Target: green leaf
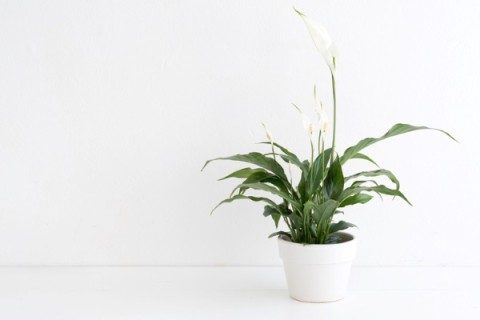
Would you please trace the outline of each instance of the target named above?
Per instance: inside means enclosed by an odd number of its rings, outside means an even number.
[[[372,159],[366,155],[362,153],[356,153],[350,158],[353,159],[360,159],[368,161],[378,167],[380,166]]]
[[[368,194],[359,193],[352,196],[348,197],[341,202],[339,207],[343,207],[356,204],[362,204],[366,203],[372,199],[374,197]]]
[[[300,217],[299,212],[298,210],[292,211],[287,208],[286,207],[286,212],[284,209],[283,213],[284,211],[283,215],[290,221],[292,226],[293,226],[293,229],[297,229],[301,227],[303,224],[303,220],[301,216]],[[283,210],[282,206],[279,207]]]
[[[312,217],[315,223],[318,224],[332,217],[338,207],[339,203],[339,202],[331,199],[319,205],[312,202]],[[307,205],[306,203],[305,206]]]
[[[308,171],[307,174],[303,174],[300,179],[299,183],[297,187],[298,192],[303,203],[304,202],[308,200],[309,196],[307,193],[306,186],[306,182],[308,179]],[[307,167],[309,166],[309,162],[306,160],[302,163]]]
[[[376,186],[379,186],[378,182],[374,180],[360,180],[353,182],[350,188],[361,186],[366,183],[371,183]],[[381,194],[379,192],[375,191],[374,192],[383,200],[383,198]]]
[[[274,221],[276,228],[278,228],[278,224],[281,217],[281,215],[278,211],[278,208],[273,207],[269,205],[268,205],[264,207],[264,210],[263,215],[266,217],[271,216]]]
[[[343,191],[344,187],[344,178],[341,164],[338,156],[333,162],[330,167],[326,178],[325,179],[325,192],[328,198],[331,199],[338,200]]]
[[[284,161],[288,163],[289,162],[296,166],[302,170],[302,172],[306,174],[308,171],[308,167],[309,166],[305,167],[304,163],[300,161],[298,157],[295,154],[279,144],[274,142],[273,145],[279,149],[283,152],[283,155],[280,155]],[[259,142],[262,144],[272,144],[269,142]]]
[[[230,203],[237,200],[249,200],[257,202],[265,202],[269,204],[271,206],[278,209],[278,212],[281,213],[281,209],[279,208],[275,202],[267,198],[263,197],[246,196],[242,195],[236,195],[234,196],[229,198],[222,201],[214,207],[210,213],[211,214],[221,205],[226,203]]]
[[[377,186],[380,185],[376,182],[378,181],[372,180],[356,180],[358,181],[354,181],[350,187],[355,187],[360,186],[366,183],[371,183]]]
[[[242,184],[238,186],[238,187],[257,190],[265,191],[271,193],[280,197],[293,206],[295,209],[300,210],[302,205],[295,200],[287,193],[281,191],[276,188],[266,184],[265,183],[257,182],[258,183],[254,183]]]
[[[276,187],[283,192],[288,194],[288,187],[291,187],[289,183],[280,179],[280,178],[275,175],[269,173],[265,171],[261,171],[259,172],[254,172],[245,180],[239,185],[233,189],[232,194],[238,189],[240,189],[240,194],[243,194],[247,188],[243,187],[244,184],[248,184],[260,182],[269,183]]]
[[[327,164],[331,156],[332,151],[330,147],[321,154],[317,156],[312,165],[307,185],[307,191],[309,195],[310,195],[318,191],[322,181],[325,179]]]
[[[353,224],[342,220],[331,224],[329,229],[329,233],[332,233],[347,229],[348,228],[355,227],[357,226]]]
[[[303,216],[306,216],[311,215],[312,208],[319,204],[314,203],[314,202],[310,200],[305,203],[304,202],[303,208],[303,212],[302,210]]]
[[[289,209],[289,204],[285,200],[280,204],[278,204],[278,208],[280,208],[282,215],[286,216],[290,216],[292,214],[292,210]]]
[[[243,168],[228,175],[220,179],[219,180],[219,181],[224,180],[230,178],[247,178],[254,173],[261,172],[265,172],[265,170],[260,168],[254,168],[256,169],[248,168]]]
[[[361,172],[347,177],[346,176],[345,181],[363,176],[364,177],[372,177],[385,176],[391,180],[396,186],[397,191],[400,187],[400,184],[398,179],[396,177],[391,171],[383,169],[377,169],[379,170],[367,171]]]
[[[317,232],[316,225],[314,224],[310,224],[310,231],[315,239],[316,237],[317,239],[318,234],[317,236]]]
[[[407,124],[403,124],[399,123],[394,125],[389,131],[382,136],[377,138],[366,138],[360,141],[355,145],[346,149],[344,153],[341,158],[341,165],[345,164],[348,160],[352,158],[365,148],[375,143],[386,139],[391,137],[410,132],[418,130],[433,130],[438,131],[443,133],[455,141],[458,141],[447,132],[439,129],[426,127],[427,126],[415,126]]]
[[[228,160],[237,161],[254,164],[269,171],[273,173],[282,179],[288,181],[285,173],[281,165],[277,161],[262,154],[257,152],[254,152],[246,154],[239,154],[228,157],[224,157],[213,159],[207,161],[202,168],[202,171],[210,162],[220,160]]]
[[[270,234],[268,238],[273,238],[271,237],[282,235],[288,237],[291,241],[292,237],[291,234],[287,232],[283,231],[279,231],[275,232],[271,234]]]
[[[350,187],[344,190],[340,199],[340,202],[342,202],[349,197],[362,192],[377,192],[382,194],[394,196],[398,196],[408,203],[410,205],[412,205],[402,192],[398,191],[400,190],[391,189],[383,185],[378,185],[380,186],[366,186],[354,187]]]
[[[244,184],[254,183],[259,182],[268,177],[273,175],[265,171],[259,171],[253,173],[249,176],[239,185],[232,190],[231,195],[233,195],[234,194],[236,190],[240,189],[238,194],[243,194],[247,189],[248,188],[240,187]]]

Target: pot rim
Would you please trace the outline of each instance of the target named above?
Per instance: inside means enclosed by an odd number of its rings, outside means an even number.
[[[353,234],[345,232],[336,232],[332,234],[348,235],[347,236],[351,238],[343,242],[338,243],[322,244],[314,244],[298,243],[290,241],[286,236],[280,235],[277,239],[282,242],[288,245],[300,247],[322,247],[333,246],[350,245],[351,243],[356,241],[356,237]]]

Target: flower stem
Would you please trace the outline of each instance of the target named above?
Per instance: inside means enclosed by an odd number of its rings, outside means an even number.
[[[311,169],[313,167],[314,155],[314,146],[313,141],[311,136],[310,135],[310,140],[311,154],[310,165]]]
[[[335,156],[336,133],[336,101],[336,93],[335,78],[333,72],[332,72],[331,76],[332,82],[333,102],[333,128],[332,147],[331,158],[331,162],[332,164]],[[335,69],[336,67],[336,60],[334,56],[333,58],[333,65]]]

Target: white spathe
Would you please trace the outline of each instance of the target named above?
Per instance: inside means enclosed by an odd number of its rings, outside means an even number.
[[[300,15],[304,22],[317,49],[323,57],[329,68],[333,76],[335,76],[335,66],[333,61],[337,54],[338,54],[338,50],[334,44],[331,38],[327,32],[325,28],[319,25],[314,21],[299,11],[295,9],[296,12]]]

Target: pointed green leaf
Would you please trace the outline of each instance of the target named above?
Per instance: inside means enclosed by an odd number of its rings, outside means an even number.
[[[314,203],[312,210],[312,217],[315,222],[315,223],[319,224],[327,220],[332,217],[339,205],[339,202],[331,199],[319,205],[315,204]]]
[[[238,170],[220,179],[219,180],[219,181],[224,180],[230,178],[247,178],[254,173],[261,172],[265,172],[265,170],[260,168],[254,168],[256,169],[248,168],[245,168]]]
[[[302,213],[304,217],[305,216],[311,215],[312,209],[318,204],[316,204],[312,201],[310,200],[303,204],[303,209]]]
[[[249,176],[239,185],[232,190],[231,195],[232,195],[238,190],[239,190],[239,194],[243,194],[247,189],[247,188],[241,186],[244,184],[254,183],[259,182],[268,177],[272,175],[272,174],[265,171],[259,171],[253,173]]]
[[[350,187],[346,189],[345,189],[341,196],[340,201],[341,202],[342,202],[349,197],[362,192],[377,192],[382,194],[394,196],[398,196],[408,203],[410,205],[412,205],[402,192],[398,191],[400,190],[391,189],[383,185],[378,185],[380,186],[370,186]]]
[[[317,192],[318,191],[322,181],[325,179],[326,173],[327,165],[331,156],[331,147],[319,155],[317,157],[314,161],[311,168],[309,177],[307,185],[307,191],[309,195]]]
[[[341,202],[339,207],[343,207],[356,204],[362,204],[366,203],[372,199],[374,197],[368,194],[359,193],[345,199]]]
[[[270,234],[268,238],[271,238],[275,236],[280,236],[282,235],[288,237],[291,241],[292,237],[291,234],[287,232],[283,231],[278,231],[276,232],[275,232],[271,234]]]
[[[278,228],[278,224],[281,217],[280,212],[279,214],[278,209],[269,205],[268,205],[264,207],[264,210],[263,215],[266,217],[271,216],[274,221],[276,228]]]
[[[277,161],[262,154],[255,152],[245,154],[239,154],[232,156],[228,157],[224,157],[213,159],[207,161],[202,168],[202,171],[210,162],[220,160],[228,160],[244,162],[254,164],[271,172],[287,182],[288,180],[282,167]]]
[[[244,188],[243,187],[251,189],[265,191],[271,193],[280,197],[289,203],[295,208],[300,211],[302,205],[295,200],[288,194],[279,190],[276,188],[271,186],[264,183],[256,182],[258,183],[254,183],[242,184],[238,186],[242,188]]]
[[[269,173],[265,171],[258,172],[254,172],[245,180],[232,191],[232,195],[236,190],[240,189],[240,193],[243,193],[248,189],[242,185],[260,182],[265,183],[269,183],[276,187],[281,191],[288,194],[290,185],[288,182],[282,180],[275,175]]]
[[[361,172],[347,177],[346,176],[345,181],[363,176],[364,177],[372,177],[385,176],[391,180],[396,186],[397,191],[400,187],[400,184],[398,179],[396,177],[391,171],[383,169],[377,169],[379,170],[367,171]]]
[[[221,205],[226,203],[230,203],[237,200],[249,200],[257,202],[265,202],[269,204],[271,206],[278,209],[279,214],[281,211],[280,207],[279,209],[275,202],[267,198],[263,197],[246,196],[242,195],[236,195],[222,201],[214,207],[210,213],[211,214]]]
[[[362,153],[356,153],[350,158],[353,159],[360,159],[368,161],[373,164],[377,167],[379,167],[379,165],[372,159],[366,155]]]
[[[308,165],[306,168],[304,165],[295,154],[279,144],[274,142],[273,145],[282,151],[283,155],[280,155],[284,161],[289,162],[301,169],[304,173],[308,172]],[[272,144],[269,142],[259,142],[262,144]]]
[[[308,172],[307,170],[307,174],[302,174],[299,183],[297,187],[298,192],[303,203],[304,202],[310,198],[308,192],[307,194],[306,186],[306,182],[308,179]],[[303,165],[307,167],[309,166],[309,163],[306,159],[304,162],[303,160]]]
[[[355,187],[360,186],[366,183],[371,183],[377,186],[380,185],[374,180],[356,180],[358,181],[354,181],[350,187]]]
[[[389,131],[382,136],[377,138],[366,138],[360,141],[355,145],[346,149],[344,153],[341,158],[341,165],[345,164],[348,160],[352,158],[362,150],[367,147],[375,143],[386,139],[391,137],[410,132],[418,130],[433,130],[438,131],[443,133],[455,141],[457,140],[447,132],[439,129],[426,127],[427,126],[416,126],[405,124],[398,123],[393,126]]]
[[[343,192],[344,186],[344,178],[341,164],[338,156],[333,162],[330,167],[326,178],[325,179],[325,190],[326,196],[330,199],[337,200]]]
[[[353,224],[342,220],[335,223],[333,223],[330,225],[329,232],[332,233],[347,229],[348,228],[355,227],[357,226]]]

